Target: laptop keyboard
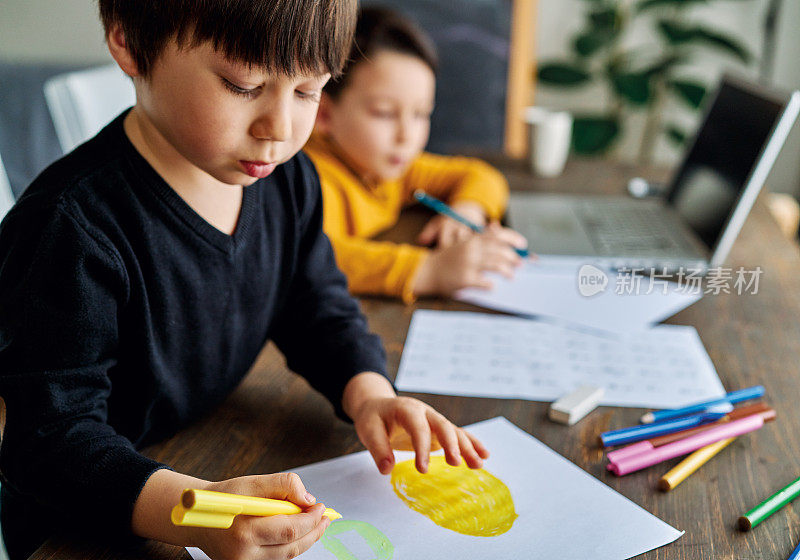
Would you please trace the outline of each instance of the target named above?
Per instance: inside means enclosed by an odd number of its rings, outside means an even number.
[[[684,248],[686,245],[680,232],[670,220],[663,208],[639,204],[632,205],[624,201],[610,201],[593,200],[578,205],[577,211],[590,238],[600,254],[612,255],[621,252],[630,253],[667,251]]]

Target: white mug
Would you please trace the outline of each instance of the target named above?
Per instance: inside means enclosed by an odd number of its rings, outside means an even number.
[[[573,117],[569,112],[561,111],[554,112],[541,107],[528,107],[525,112],[526,122],[532,125],[531,138],[531,167],[536,174],[545,177],[554,177],[562,174],[570,149],[573,121]]]

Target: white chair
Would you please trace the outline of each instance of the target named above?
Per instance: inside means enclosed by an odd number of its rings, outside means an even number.
[[[0,156],[0,221],[3,218],[15,203],[15,198],[1,158]]]
[[[44,84],[44,93],[60,144],[65,154],[72,151],[75,147],[91,138],[123,110],[135,104],[135,92],[131,79],[121,71],[117,65],[115,64],[55,76]]]

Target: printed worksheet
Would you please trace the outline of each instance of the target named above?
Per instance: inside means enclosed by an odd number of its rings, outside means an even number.
[[[582,385],[592,385],[605,388],[603,405],[657,408],[673,408],[696,401],[723,396],[725,391],[695,329],[688,326],[661,325],[637,332],[607,333],[516,317],[468,312],[418,310],[413,315],[395,384],[401,391],[496,398],[517,398],[538,401],[553,401]]]
[[[471,470],[462,465],[454,468],[445,464],[440,455],[432,457],[429,473],[422,475],[415,470],[411,453],[396,452],[397,464],[389,477],[380,474],[366,451],[294,469],[314,496],[343,515],[328,527],[322,539],[300,557],[305,560],[404,560],[465,558],[470,560],[567,559],[618,560],[630,558],[672,542],[683,534],[630,501],[500,416],[466,427],[486,444],[492,454],[481,469]],[[199,549],[188,549],[195,560],[209,560]]]

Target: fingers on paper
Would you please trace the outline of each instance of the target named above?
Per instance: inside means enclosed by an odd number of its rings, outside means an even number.
[[[521,263],[521,259],[508,244],[493,244],[484,254],[479,266],[479,271],[481,275],[486,272],[493,272],[498,273],[507,278],[513,278],[516,269]]]
[[[450,422],[440,414],[431,411],[431,418],[430,423],[433,433],[439,441],[445,453],[446,462],[452,466],[458,466],[461,461],[460,443],[457,434],[457,428]]]
[[[431,446],[431,431],[424,405],[417,406],[411,405],[400,408],[397,413],[397,419],[400,425],[410,434],[415,454],[415,464],[418,471],[424,474],[428,470],[430,450]]]
[[[463,432],[470,441],[481,459],[489,459],[490,454],[488,450],[481,441],[466,430],[462,430]]]
[[[386,426],[384,422],[379,415],[374,415],[368,419],[360,429],[359,435],[362,441],[369,451],[377,467],[382,474],[387,474],[391,471],[394,464],[394,455],[391,446]]]
[[[464,430],[458,428],[458,436],[461,453],[468,467],[475,469],[483,467],[483,459],[487,459],[489,455],[488,451],[479,440]]]
[[[512,229],[503,227],[498,222],[491,222],[486,229],[486,233],[502,242],[521,249],[526,248],[528,244],[526,238]]]

